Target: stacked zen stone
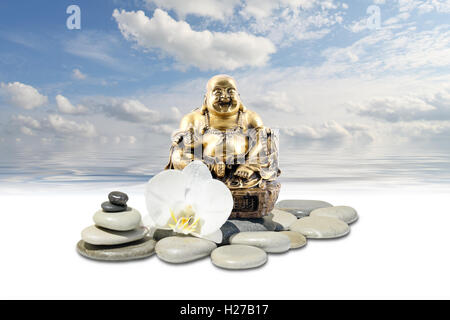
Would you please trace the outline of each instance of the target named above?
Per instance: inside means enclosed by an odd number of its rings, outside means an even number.
[[[77,243],[77,250],[81,255],[92,259],[99,260],[120,261],[138,259],[151,256],[154,252],[156,242],[152,238],[147,236],[148,229],[142,226],[141,221],[141,215],[137,210],[127,206],[128,196],[124,193],[115,190],[108,195],[109,201],[102,203],[101,209],[95,213],[93,219],[96,224],[86,228],[81,232],[82,240]]]
[[[305,247],[308,238],[317,239],[324,239],[335,238],[347,235],[350,230],[349,224],[355,222],[358,218],[357,212],[352,208],[347,206],[333,206],[327,202],[312,200],[285,200],[278,202],[270,215],[260,219],[230,219],[221,228],[223,243],[217,244],[208,240],[174,233],[169,230],[153,229],[149,232],[146,228],[141,226],[141,214],[136,210],[127,206],[128,196],[120,192],[111,192],[109,196],[109,201],[102,204],[102,209],[95,213],[94,218],[95,225],[84,229],[82,233],[82,239],[77,246],[78,251],[81,255],[98,260],[129,260],[143,258],[150,256],[155,252],[161,260],[171,263],[184,263],[208,257],[215,266],[226,269],[246,269],[255,268],[263,265],[267,262],[269,254],[286,252],[290,250]]]
[[[218,267],[226,269],[249,269],[264,265],[268,259],[268,254],[285,252],[306,246],[307,238],[322,239],[336,238],[347,235],[350,231],[349,224],[356,221],[358,217],[357,213],[353,208],[345,206],[333,206],[325,201],[305,200],[285,200],[278,203],[270,215],[262,219],[236,219],[228,220],[221,229],[223,236],[223,242],[218,246],[213,242],[188,236],[177,235],[170,231],[158,230],[152,230],[153,236],[157,242],[155,249],[158,257],[166,262],[175,263],[184,263],[210,256],[213,264]]]

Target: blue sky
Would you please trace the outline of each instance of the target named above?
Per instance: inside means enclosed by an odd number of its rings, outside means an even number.
[[[20,152],[30,147],[41,161],[50,150],[79,150],[80,145],[102,150],[112,146],[149,150],[161,157],[165,156],[170,134],[177,126],[181,116],[201,104],[205,83],[213,74],[226,73],[235,76],[244,104],[261,114],[267,125],[281,130],[281,140],[286,147],[320,145],[325,151],[332,144],[337,151],[347,148],[383,153],[417,148],[441,150],[448,149],[450,130],[450,0],[375,0],[371,1],[303,0],[231,0],[226,2],[217,0],[51,1],[4,0],[0,4],[0,145],[11,150],[10,160]],[[81,8],[81,30],[68,30],[66,8],[74,4]],[[373,13],[369,6],[379,10],[379,25],[374,25]],[[135,151],[141,158],[146,156],[145,151]]]

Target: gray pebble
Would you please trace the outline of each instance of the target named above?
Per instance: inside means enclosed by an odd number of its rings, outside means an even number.
[[[301,233],[308,238],[324,239],[331,238],[335,238],[347,235],[350,231],[349,226],[344,222],[336,218],[321,216],[312,216],[299,219],[290,226],[290,230]]]
[[[120,206],[126,206],[128,199],[129,199],[127,194],[124,193],[119,191],[112,191],[108,196],[110,203]]]
[[[153,240],[154,238],[157,242],[158,241],[168,237],[174,236],[177,234],[173,231],[171,230],[159,229],[155,229],[153,233]]]
[[[210,254],[217,246],[214,242],[203,239],[192,237],[182,237],[174,236],[165,238],[157,242],[155,250],[159,258],[170,263],[183,263],[193,261],[210,255]]]
[[[110,203],[112,202],[107,201],[102,203],[101,208],[106,212],[122,212],[127,210],[127,206],[121,206]]]
[[[106,246],[93,245],[80,240],[77,245],[77,250],[79,254],[87,258],[96,260],[113,261],[126,261],[146,258],[154,254],[155,250],[156,241],[149,237],[145,237],[144,239],[122,245]]]
[[[289,238],[291,243],[290,247],[291,249],[295,249],[303,247],[307,244],[307,240],[305,236],[304,236],[300,233],[292,231],[281,231],[280,233],[287,235]]]
[[[232,220],[227,220],[231,223],[236,226],[239,231],[244,232],[266,231],[268,230],[266,228],[263,223],[265,221],[261,219],[253,219],[254,220],[260,221],[260,223],[256,223],[252,221],[252,219],[230,219]]]
[[[273,221],[283,226],[284,230],[289,230],[289,226],[297,220],[296,216],[289,212],[277,209],[273,209],[271,213]]]
[[[243,232],[233,235],[230,239],[230,244],[235,245],[233,244],[247,245],[254,246],[260,248],[269,253],[279,253],[288,251],[290,248],[290,240],[288,236],[279,232],[266,231],[264,232]]]
[[[82,240],[88,243],[95,245],[115,245],[127,243],[143,239],[146,235],[148,233],[148,229],[144,227],[140,227],[136,229],[129,231],[115,231],[95,226],[91,226],[84,229],[81,234]]]
[[[211,254],[211,259],[212,263],[218,267],[226,269],[247,269],[259,267],[267,262],[267,253],[263,250],[259,248],[251,246],[245,245],[227,245],[218,248],[214,250]]]
[[[282,200],[275,204],[275,208],[292,213],[298,218],[306,217],[314,210],[320,208],[333,206],[329,203],[324,201],[314,200]]]
[[[138,210],[128,207],[126,211],[118,212],[106,212],[102,210],[98,210],[94,215],[93,219],[96,225],[105,228],[112,230],[119,231],[127,231],[135,229],[139,227],[141,219],[141,215]]]
[[[335,207],[320,208],[315,210],[311,212],[310,216],[322,216],[333,217],[341,220],[347,223],[348,224],[350,224],[354,222],[358,219],[358,215],[355,209],[351,207],[347,206],[333,206]]]

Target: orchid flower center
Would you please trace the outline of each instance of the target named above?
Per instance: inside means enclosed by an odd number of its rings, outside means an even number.
[[[191,205],[186,205],[179,213],[177,218],[172,210],[170,210],[173,223],[169,223],[168,225],[173,231],[177,233],[188,234],[195,232],[199,226],[198,221],[199,223],[199,218],[195,218],[195,213]]]

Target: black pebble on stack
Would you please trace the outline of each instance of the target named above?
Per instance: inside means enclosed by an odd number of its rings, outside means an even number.
[[[117,191],[112,191],[108,196],[109,201],[104,202],[101,206],[104,212],[122,212],[127,210],[127,205],[128,197],[125,193]]]

